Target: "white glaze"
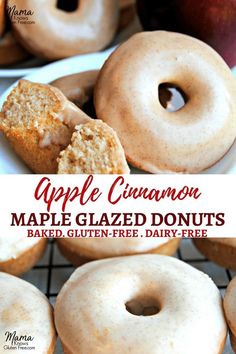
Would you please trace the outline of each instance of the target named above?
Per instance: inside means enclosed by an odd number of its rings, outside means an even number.
[[[0,272],[0,342],[0,352],[12,354],[16,353],[16,350],[5,350],[3,349],[5,345],[11,345],[11,343],[6,341],[5,332],[16,332],[16,336],[25,335],[34,337],[34,340],[28,342],[30,347],[35,347],[35,350],[28,351],[40,354],[47,354],[50,346],[55,335],[52,312],[52,309],[46,297],[35,287],[29,283],[11,275]]]
[[[196,39],[182,34],[162,31],[138,33],[118,48],[110,57],[102,68],[95,90],[95,104],[97,116],[113,127],[117,132],[129,161],[132,165],[153,173],[164,172],[199,172],[211,166],[221,159],[233,144],[236,136],[236,82],[230,70],[222,59],[214,50],[204,43]],[[169,112],[163,108],[158,99],[158,86],[163,83],[172,84],[182,89],[188,97],[187,105],[175,112]]]
[[[30,249],[32,247],[36,245],[41,239],[39,238],[29,238],[27,237],[19,231],[18,233],[17,230],[14,236],[0,235],[0,262],[9,261],[7,260],[15,259],[23,253]]]
[[[229,284],[227,288],[224,300],[224,307],[227,321],[230,328],[234,336],[236,336],[236,276]]]
[[[59,241],[67,246],[67,245],[76,252],[80,253],[85,256],[98,258],[109,257],[121,256],[125,254],[129,254],[141,252],[147,252],[166,244],[171,239],[165,238],[144,238],[146,239],[138,238],[100,238],[99,239],[93,238],[66,238]]]
[[[219,290],[208,276],[192,267],[178,260],[171,257],[156,255],[139,255],[91,262],[77,269],[63,287],[57,299],[55,310],[55,321],[59,336],[71,354],[112,354],[147,354],[219,354],[221,345],[223,345],[227,330],[222,309],[222,304]],[[158,314],[151,316],[134,316],[126,310],[125,303],[139,296],[155,298],[161,309]],[[209,331],[202,329],[209,327]]]

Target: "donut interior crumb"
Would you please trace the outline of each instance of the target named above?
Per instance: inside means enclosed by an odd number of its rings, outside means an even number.
[[[50,86],[31,82],[24,80],[20,80],[18,84],[9,95],[3,106],[3,110],[4,116],[0,123],[5,129],[9,129],[12,127],[31,129],[37,129],[41,127],[46,131],[47,127],[51,130],[54,118],[55,118],[61,108],[61,103],[59,98],[54,91],[50,90]]]
[[[76,130],[72,137],[71,144],[60,154],[58,173],[61,174],[119,174],[129,173],[129,169],[125,158],[123,149],[116,134],[113,129],[106,124],[99,120],[95,120],[82,125],[76,126]]]

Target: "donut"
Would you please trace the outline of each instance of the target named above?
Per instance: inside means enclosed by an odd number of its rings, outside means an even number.
[[[118,5],[117,0],[80,0],[77,8],[73,11],[67,6],[70,6],[69,1],[60,1],[62,8],[56,6],[57,2],[54,0],[23,0],[8,0],[8,6],[11,8],[16,5],[16,9],[29,9],[34,13],[30,17],[31,24],[20,23],[13,18],[12,26],[17,36],[23,45],[32,53],[40,57],[50,60],[54,60],[80,54],[94,52],[98,51],[106,47],[112,40],[116,32],[118,21]]]
[[[17,42],[15,38],[12,34],[11,32],[7,32],[1,39],[0,37],[0,64],[1,66],[12,65],[22,61],[29,57],[29,53]]]
[[[6,18],[5,13],[5,4],[6,0],[0,0],[0,36],[1,38],[3,34],[5,29],[5,22]]]
[[[232,269],[236,271],[236,238],[209,238],[207,239],[193,239],[194,244],[200,252],[204,255],[210,260],[218,264],[223,267]]]
[[[229,284],[227,288],[226,293],[224,299],[224,309],[227,323],[228,323],[231,332],[230,335],[232,347],[235,353],[236,353],[236,276]]]
[[[116,133],[107,125],[101,121],[97,120],[91,120],[90,122],[76,126],[75,131],[72,136],[71,144],[66,149],[60,153],[60,157],[58,159],[58,174],[128,174],[130,171],[126,161],[124,152]]]
[[[110,56],[100,72],[95,89],[94,99],[97,117],[107,123],[117,132],[125,151],[128,161],[134,166],[152,173],[167,172],[178,173],[197,173],[204,170],[213,165],[225,155],[232,145],[236,136],[236,82],[230,70],[223,60],[214,50],[204,43],[194,38],[182,34],[162,31],[137,33],[123,44]],[[186,95],[186,105],[173,113],[164,109],[158,99],[158,87],[164,84],[170,84],[180,89]]]
[[[121,9],[129,7],[133,5],[135,5],[135,0],[119,0],[119,4],[120,8]]]
[[[26,272],[32,268],[39,260],[43,255],[45,251],[47,244],[47,240],[38,238],[30,238],[26,237],[20,233],[16,233],[14,236],[8,237],[5,235],[0,235],[0,271],[12,274],[13,275],[19,275]]]
[[[218,354],[223,353],[227,330],[222,307],[222,302],[219,290],[207,275],[179,260],[171,257],[160,255],[140,255],[117,258],[113,258],[91,262],[76,269],[72,275],[62,288],[56,300],[55,311],[55,325],[63,346],[65,353],[79,354],[109,354],[113,353],[120,354],[177,354]],[[210,328],[212,331],[203,331],[202,328]]]
[[[13,353],[18,351],[21,352],[34,352],[40,354],[53,354],[56,342],[56,335],[53,317],[53,310],[46,297],[33,285],[23,280],[8,274],[2,273],[0,271],[0,300],[1,304],[0,317],[0,345],[2,353],[6,352]]]
[[[97,70],[90,70],[92,71],[87,71],[62,77],[58,79],[51,82],[51,85],[60,89],[62,93],[66,96],[68,100],[72,102],[80,108],[82,109],[86,103],[90,101],[93,95],[93,92],[99,71]]]
[[[124,239],[120,238],[115,239],[113,238],[105,238],[94,239],[86,238],[82,239],[78,238],[66,238],[62,239],[57,239],[57,244],[60,251],[73,265],[78,266],[90,261],[104,258],[115,257],[148,253],[155,253],[167,255],[173,255],[176,251],[180,243],[180,239],[172,239],[168,240],[159,238],[154,239],[128,238]]]
[[[42,174],[56,173],[58,165],[57,161],[60,151],[64,149],[70,142],[74,128],[77,124],[87,122],[91,119],[83,112],[66,98],[57,88],[47,85],[30,82],[26,80],[20,80],[17,85],[11,92],[4,103],[2,110],[2,116],[0,119],[0,129],[5,135],[18,154],[33,172]]]
[[[119,27],[118,25],[119,30],[121,30],[125,28],[134,20],[136,13],[136,11],[135,0],[119,0],[120,14]]]

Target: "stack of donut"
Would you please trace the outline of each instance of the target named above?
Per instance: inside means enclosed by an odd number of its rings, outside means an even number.
[[[71,56],[98,51],[108,46],[114,38],[117,31],[127,27],[132,22],[136,15],[135,0],[82,0],[78,1],[54,0],[0,0],[0,65],[9,65],[14,64],[23,60],[32,54],[46,60],[55,60]]]

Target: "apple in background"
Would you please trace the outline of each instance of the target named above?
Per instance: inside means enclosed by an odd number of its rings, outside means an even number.
[[[200,39],[212,46],[223,57],[230,67],[236,66],[236,0],[137,0],[137,8],[140,19],[145,30],[165,30],[185,33]]]

